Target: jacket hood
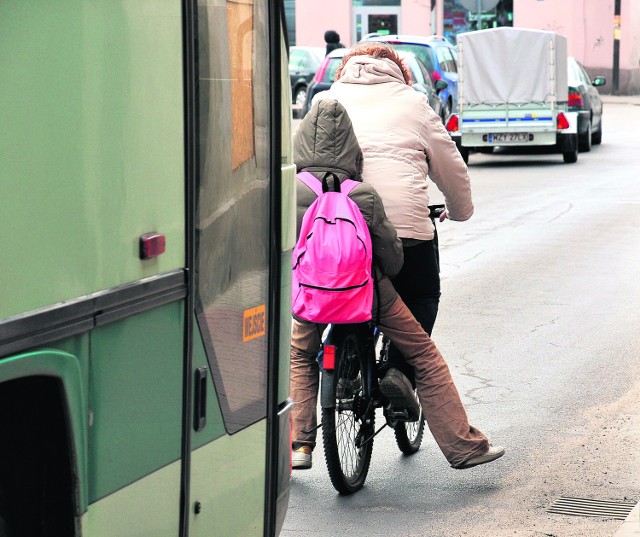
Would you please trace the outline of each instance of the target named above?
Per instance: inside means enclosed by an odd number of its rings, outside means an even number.
[[[399,66],[393,61],[387,58],[376,58],[366,55],[358,55],[349,59],[343,68],[340,79],[337,82],[356,84],[374,84],[392,82],[398,82],[405,84],[404,76]]]
[[[361,181],[362,167],[362,153],[350,119],[346,110],[338,101],[330,99],[323,99],[315,102],[311,109],[304,117],[294,137],[293,143],[294,161],[299,171],[304,169],[310,172],[335,172],[342,179],[346,177]]]

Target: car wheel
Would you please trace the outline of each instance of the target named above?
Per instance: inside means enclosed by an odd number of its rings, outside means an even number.
[[[563,159],[564,163],[573,163],[577,162],[578,158],[578,149],[574,149],[576,150],[564,152],[563,155]]]
[[[469,157],[469,148],[461,146],[458,146],[459,151],[466,165],[467,163],[468,165]]]
[[[583,134],[579,136],[578,147],[580,152],[590,152],[592,143],[592,138],[591,121],[589,121],[587,127],[587,131]]]
[[[448,100],[444,107],[443,112],[443,119],[444,117],[443,123],[447,124],[446,123],[446,122],[451,114],[451,104]]]
[[[601,144],[602,138],[602,128],[600,127],[601,128],[597,132],[593,132],[591,136],[591,141],[593,145],[597,145]]]
[[[295,105],[296,105],[302,108],[305,104],[306,99],[307,91],[306,87],[303,86],[298,88],[295,94]]]

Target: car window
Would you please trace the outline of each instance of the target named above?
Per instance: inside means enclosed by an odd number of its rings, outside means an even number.
[[[580,79],[579,71],[576,64],[574,62],[570,61],[568,63],[568,75],[569,83],[579,83]]]
[[[570,60],[568,63],[568,73],[569,83],[574,85],[587,84],[587,85],[591,84],[590,78],[584,70],[577,61]]]
[[[430,74],[423,62],[419,60],[415,60],[417,65],[422,74],[422,83],[426,86],[434,90],[435,91],[434,85],[431,80]]]
[[[453,47],[454,48],[449,48],[449,52],[450,51],[452,55],[457,69],[458,56],[458,52],[457,48]]]
[[[342,62],[343,58],[341,57],[337,57],[328,59],[328,64],[323,77],[322,82],[332,83],[335,79],[336,73],[338,69]]]
[[[305,68],[308,62],[307,59],[307,54],[301,50],[296,50],[294,49],[290,51],[289,68],[296,69],[301,69]]]
[[[447,48],[447,50],[450,56],[449,72],[457,72],[457,53],[456,49],[452,48]]]
[[[310,61],[317,66],[319,66],[325,56],[325,51],[324,49],[320,49],[314,48],[309,51]]]
[[[582,77],[586,84],[591,85],[592,85],[592,81],[589,75],[581,64],[578,63],[578,68]]]
[[[445,47],[439,47],[436,49],[436,53],[438,60],[439,65],[441,70],[447,72],[457,72],[455,62],[451,53],[449,49]]]
[[[393,46],[398,50],[402,50],[411,52],[415,54],[425,65],[429,73],[433,72],[436,69],[431,50],[429,47],[420,45],[394,43]]]
[[[424,75],[421,70],[416,59],[414,58],[406,58],[402,60],[408,65],[411,72],[412,80],[413,83],[424,84],[425,80],[424,79]]]

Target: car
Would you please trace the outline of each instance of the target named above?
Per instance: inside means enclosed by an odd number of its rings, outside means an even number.
[[[292,96],[293,104],[302,107],[305,101],[308,87],[325,55],[325,49],[320,47],[292,46],[289,50],[289,72],[291,84]]]
[[[307,89],[305,102],[303,107],[302,116],[304,117],[311,107],[313,97],[318,93],[329,89],[334,81],[337,70],[341,64],[344,57],[351,49],[342,48],[331,51],[320,64],[313,78],[310,82]]]
[[[412,81],[412,88],[415,90],[425,94],[434,112],[439,116],[444,124],[446,118],[445,116],[446,112],[439,95],[448,86],[447,82],[443,80],[439,80],[434,84],[431,79],[429,71],[425,65],[414,53],[406,51],[397,51],[400,57],[410,70]]]
[[[442,36],[382,35],[369,37],[367,41],[380,41],[388,43],[398,50],[413,52],[426,66],[434,84],[439,80],[447,81],[448,87],[438,93],[444,109],[443,115],[445,122],[451,112],[457,110],[458,104],[458,83],[457,60],[457,48]]]
[[[578,111],[578,145],[579,151],[590,151],[592,145],[600,144],[602,139],[602,115],[603,105],[597,88],[606,84],[606,79],[602,76],[597,76],[592,80],[580,62],[573,57],[568,57],[567,67],[569,88],[568,95],[568,103],[569,111]]]
[[[447,84],[443,79],[433,84],[428,70],[422,61],[412,52],[398,51],[399,55],[409,69],[412,79],[412,88],[424,94],[437,115],[441,117],[444,124],[445,116],[444,108],[438,94],[447,88]],[[349,49],[337,49],[329,54],[322,63],[308,89],[306,102],[303,111],[304,116],[310,108],[314,96],[318,93],[329,89],[334,81],[337,71]]]

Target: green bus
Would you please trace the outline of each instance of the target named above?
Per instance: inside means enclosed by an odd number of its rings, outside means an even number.
[[[291,158],[291,106],[282,6],[275,0],[3,0],[0,4],[0,494],[0,537],[273,536],[280,532],[288,502],[291,471],[289,414],[290,258],[295,239],[294,167]]]

